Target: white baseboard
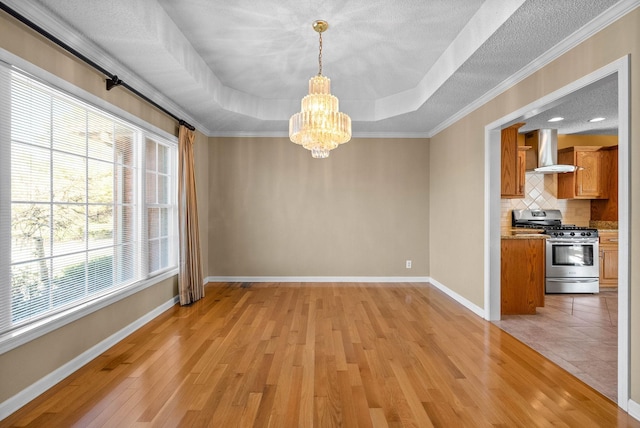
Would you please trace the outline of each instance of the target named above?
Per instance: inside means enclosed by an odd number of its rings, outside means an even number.
[[[456,301],[479,316],[484,318],[485,313],[484,309],[479,307],[460,295],[439,282],[430,277],[331,277],[327,276],[309,277],[291,277],[285,276],[281,277],[271,276],[210,276],[205,278],[205,283],[214,282],[230,282],[234,283],[243,282],[269,282],[282,283],[299,282],[303,283],[308,282],[315,282],[319,283],[332,282],[344,282],[363,283],[372,282],[395,283],[430,283]]]
[[[0,421],[4,419],[11,414],[71,374],[132,333],[176,304],[180,300],[176,295],[174,298],[159,306],[125,327],[47,375],[0,404]]]
[[[470,301],[447,287],[431,277],[430,283],[456,301],[468,309],[484,319],[485,315],[485,310]]]
[[[417,277],[381,277],[359,276],[336,277],[332,276],[304,276],[300,277],[290,276],[210,276],[205,278],[205,283],[214,282],[231,282],[235,283],[240,282],[302,282],[302,283],[313,282],[323,283],[330,282],[352,282],[361,283],[374,282],[397,283],[420,282],[430,282],[430,278],[421,276]]]
[[[640,403],[634,401],[630,399],[629,398],[628,405],[628,414],[637,420],[640,421]]]

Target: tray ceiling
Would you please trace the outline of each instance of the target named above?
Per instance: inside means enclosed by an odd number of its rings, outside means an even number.
[[[318,72],[318,36],[310,26],[315,19],[328,20],[330,28],[323,36],[323,74],[332,79],[332,93],[340,99],[340,110],[352,116],[354,137],[428,137],[535,70],[553,52],[560,53],[638,4],[630,0],[461,0],[345,1],[273,0],[254,1],[192,0],[37,0],[29,2],[14,0],[5,3],[98,63],[136,89],[175,112],[209,136],[287,136],[289,117],[300,109],[300,99],[306,94],[308,79]],[[591,90],[600,100],[603,92]]]

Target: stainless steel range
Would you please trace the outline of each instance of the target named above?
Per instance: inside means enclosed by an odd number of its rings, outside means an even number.
[[[546,241],[546,293],[599,293],[599,242],[597,229],[562,224],[562,213],[558,210],[512,210],[512,227],[543,228],[543,233],[550,236]]]

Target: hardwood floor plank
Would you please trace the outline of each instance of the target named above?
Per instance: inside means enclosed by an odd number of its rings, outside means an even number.
[[[262,393],[256,393],[250,392],[247,402],[247,405],[243,408],[238,427],[248,427],[255,426],[255,422],[260,404],[262,399]],[[186,424],[182,426],[190,426]]]
[[[268,427],[273,406],[275,399],[276,385],[267,385],[264,390],[262,396],[253,425],[254,428],[259,428]]]
[[[389,427],[384,410],[380,408],[370,408],[370,415],[372,422],[372,426],[375,428],[387,428]]]
[[[315,346],[310,345],[315,343],[317,310],[316,309],[316,301],[312,299],[309,303],[307,315],[307,325],[305,341],[306,346],[303,347],[303,352],[301,364],[302,370],[302,381],[300,395],[300,409],[297,426],[301,428],[308,428],[313,427],[314,415],[315,374]]]
[[[205,298],[189,306],[171,308],[0,423],[0,427],[27,426],[39,427],[80,426],[173,427],[177,426],[202,427],[328,427],[333,426],[370,427],[484,426],[503,427],[521,426],[640,427],[640,423],[621,411],[614,403],[495,326],[483,320],[431,286],[411,284],[329,283],[320,284],[222,283],[207,285]]]
[[[433,425],[414,389],[412,386],[408,376],[404,369],[395,361],[391,361],[390,364],[403,396],[407,403],[411,411],[411,419],[415,426],[422,427],[432,427]],[[443,425],[447,427],[452,425]]]

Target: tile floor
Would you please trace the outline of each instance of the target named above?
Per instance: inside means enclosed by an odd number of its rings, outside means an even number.
[[[617,289],[602,291],[598,294],[557,294],[545,296],[545,307],[537,308],[537,315],[509,315],[494,323],[499,327],[540,353],[617,403],[617,302]]]

